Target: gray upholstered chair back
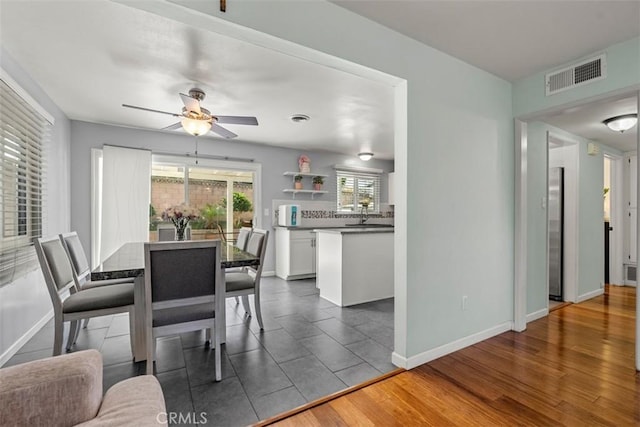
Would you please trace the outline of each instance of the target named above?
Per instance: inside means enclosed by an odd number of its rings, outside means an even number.
[[[158,228],[158,241],[175,241],[176,234],[175,229],[174,227],[161,227],[163,228]]]
[[[235,246],[242,250],[246,250],[246,248],[252,229],[248,227],[242,227],[239,232],[236,242]]]
[[[48,290],[54,306],[54,310],[61,310],[62,304],[62,300],[60,294],[68,289],[74,292],[76,291],[73,272],[71,263],[59,237],[54,237],[40,238],[34,240],[35,247],[40,266],[43,273]]]
[[[90,269],[88,261],[77,232],[70,232],[72,233],[63,234],[62,237],[66,246],[74,268],[77,275],[82,276],[86,275]]]
[[[251,254],[259,256],[260,260],[260,264],[256,270],[257,277],[259,277],[263,268],[269,232],[266,230],[254,228],[250,236],[245,250]]]
[[[220,279],[220,241],[216,240],[192,241],[152,243],[145,244],[145,277],[150,279],[152,302],[157,302],[199,297],[209,295],[215,295],[216,284]]]

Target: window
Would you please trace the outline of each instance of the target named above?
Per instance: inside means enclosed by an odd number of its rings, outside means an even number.
[[[359,212],[362,208],[366,207],[368,211],[376,213],[380,211],[380,176],[376,174],[355,172],[344,170],[337,170],[336,174],[337,178],[337,212]]]
[[[47,114],[41,114],[41,108],[27,96],[21,96],[17,91],[24,92],[5,75],[0,80],[0,130],[2,137],[0,141],[0,215],[2,219],[2,227],[0,239],[0,286],[8,283],[38,267],[32,241],[33,238],[42,236],[43,223],[44,179],[45,161],[43,155],[43,145],[48,138],[51,120]]]

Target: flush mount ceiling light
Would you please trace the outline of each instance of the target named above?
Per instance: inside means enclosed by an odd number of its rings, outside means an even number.
[[[181,124],[185,131],[194,136],[198,136],[207,133],[211,129],[212,125],[210,121],[206,120],[196,119],[186,117],[181,120]]]
[[[637,114],[627,114],[624,115],[613,117],[603,121],[603,122],[610,130],[617,131],[622,133],[630,129],[637,124]]]
[[[374,155],[373,153],[369,152],[362,152],[358,154],[358,157],[363,161],[367,161],[371,159]]]
[[[295,123],[302,123],[307,121],[310,120],[310,117],[306,115],[302,114],[295,114],[290,117],[290,120],[294,122]]]

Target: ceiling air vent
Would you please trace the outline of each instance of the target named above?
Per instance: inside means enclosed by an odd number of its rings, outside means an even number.
[[[603,53],[602,55],[582,61],[578,63],[546,75],[545,78],[547,96],[569,89],[596,81],[606,77],[606,57]]]

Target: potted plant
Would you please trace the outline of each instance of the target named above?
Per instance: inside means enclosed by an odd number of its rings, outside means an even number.
[[[321,190],[322,186],[324,182],[324,178],[320,176],[314,176],[313,179],[314,189],[317,191]]]
[[[302,182],[303,176],[301,175],[295,175],[294,178],[294,188],[297,189],[301,189],[303,188],[303,184]]]

